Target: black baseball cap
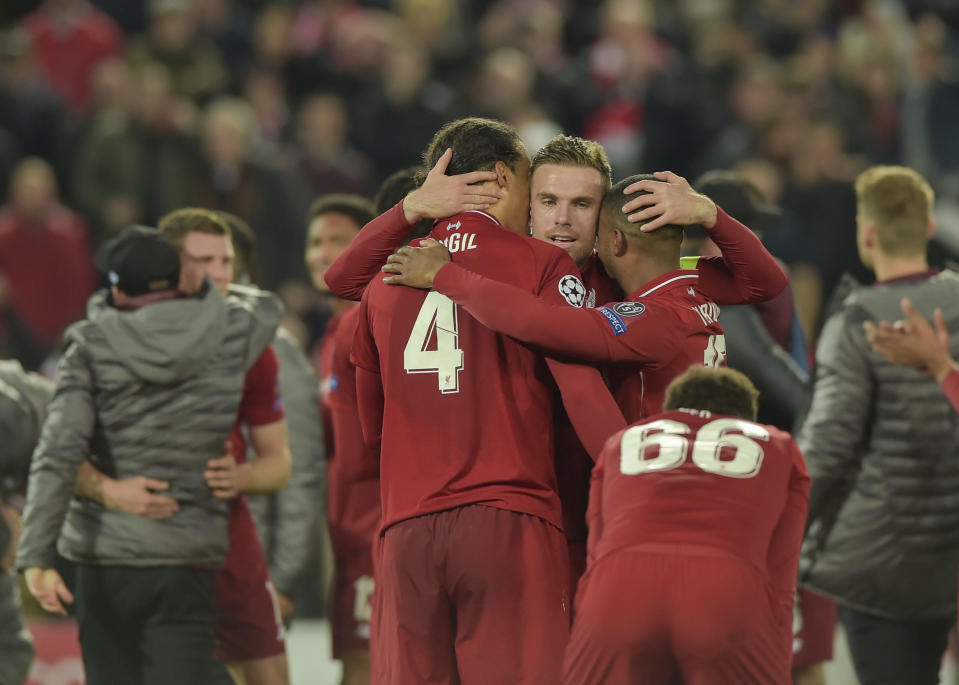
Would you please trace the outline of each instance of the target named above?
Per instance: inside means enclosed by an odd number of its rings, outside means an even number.
[[[134,296],[174,289],[178,286],[180,274],[180,258],[177,249],[164,239],[155,228],[135,225],[129,227],[107,242],[98,252],[96,261],[99,269],[107,275],[109,282],[126,295]]]
[[[760,235],[776,228],[781,218],[781,211],[765,202],[759,189],[743,173],[726,170],[715,170],[704,173],[694,185],[696,191],[709,197],[729,215]]]

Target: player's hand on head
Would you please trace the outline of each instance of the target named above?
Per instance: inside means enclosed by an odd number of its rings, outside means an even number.
[[[448,249],[444,244],[431,238],[427,238],[421,242],[421,247],[405,246],[388,258],[387,263],[382,269],[385,273],[393,274],[382,279],[385,283],[393,285],[405,285],[418,288],[427,289],[432,287],[434,277],[440,268],[452,260]]]
[[[410,224],[425,218],[444,218],[468,210],[486,210],[501,198],[501,191],[496,182],[496,173],[492,171],[477,171],[451,176],[445,174],[454,153],[452,149],[447,149],[427,175],[423,184],[406,196],[403,206],[405,217]]]
[[[72,604],[74,599],[59,573],[54,569],[45,569],[37,567],[32,567],[25,570],[24,575],[28,589],[46,611],[63,615],[67,613],[63,603]]]
[[[158,520],[169,518],[180,509],[177,500],[167,495],[155,494],[169,489],[169,483],[162,480],[140,476],[121,479],[105,479],[103,483],[103,501],[106,508]]]
[[[238,464],[233,456],[231,443],[227,441],[224,454],[220,457],[208,461],[204,476],[205,481],[218,499],[232,499],[243,493],[249,485],[249,470],[246,464]]]
[[[631,184],[624,189],[624,195],[644,192],[623,205],[622,210],[630,223],[643,223],[641,230],[645,232],[653,231],[665,225],[685,225],[698,224],[708,229],[715,225],[717,212],[715,203],[707,197],[693,190],[686,179],[672,172],[665,171],[653,173],[655,180],[642,180]]]

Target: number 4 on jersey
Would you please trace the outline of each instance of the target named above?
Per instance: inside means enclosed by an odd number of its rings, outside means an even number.
[[[464,367],[464,353],[458,346],[457,306],[447,296],[435,291],[430,291],[420,309],[404,351],[404,367],[407,373],[436,373],[438,377],[438,389],[442,394],[459,393],[458,379],[459,373]],[[426,348],[435,337],[435,350]]]

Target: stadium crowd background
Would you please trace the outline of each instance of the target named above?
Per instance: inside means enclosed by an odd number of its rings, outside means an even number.
[[[312,351],[331,312],[324,298],[310,288],[303,263],[307,207],[316,196],[336,192],[371,194],[392,171],[415,164],[436,128],[467,114],[501,119],[517,127],[532,152],[561,131],[603,142],[616,177],[666,168],[692,179],[712,168],[734,168],[744,172],[783,213],[779,228],[763,237],[770,251],[788,265],[809,351],[829,300],[844,272],[870,281],[856,254],[854,177],[871,164],[905,164],[922,173],[937,191],[938,230],[931,261],[938,266],[959,255],[959,9],[954,0],[374,0],[96,0],[4,0],[0,5],[0,356],[52,373],[63,330],[84,315],[86,299],[98,284],[91,255],[104,240],[134,221],[154,225],[161,215],[188,204],[231,211],[251,223],[261,248],[259,282],[281,294],[288,312],[286,326]]]
[[[260,283],[281,293],[289,313],[287,322],[309,349],[320,338],[329,311],[308,285],[302,260],[307,206],[318,195],[333,192],[372,193],[387,174],[412,164],[441,123],[465,115],[492,116],[516,126],[533,152],[559,131],[603,142],[617,177],[664,167],[693,179],[710,168],[736,168],[746,173],[785,214],[778,230],[764,237],[770,250],[791,267],[797,305],[808,343],[814,340],[825,302],[845,271],[868,280],[855,254],[853,177],[869,164],[898,163],[914,167],[934,184],[939,200],[938,264],[959,251],[959,49],[959,8],[946,0],[645,0],[578,2],[558,0],[303,0],[299,2],[255,0],[4,0],[0,16],[0,355],[20,359],[27,368],[50,368],[63,328],[83,314],[86,297],[97,284],[90,254],[105,238],[133,221],[154,224],[163,213],[190,204],[236,212],[253,226],[261,245]]]

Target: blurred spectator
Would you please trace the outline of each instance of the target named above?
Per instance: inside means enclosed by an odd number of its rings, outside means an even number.
[[[95,273],[85,224],[79,215],[59,203],[55,178],[50,164],[38,158],[26,158],[15,169],[9,194],[10,203],[0,209],[0,299],[2,303],[2,333],[3,357],[18,357],[28,368],[37,368],[54,348],[60,335],[69,324],[83,316],[87,299],[95,288]]]
[[[195,140],[189,132],[196,117],[190,102],[173,94],[171,79],[165,67],[156,63],[145,64],[135,75],[121,60],[111,60],[102,65],[95,77],[94,108],[79,136],[73,167],[73,195],[91,223],[98,242],[138,221],[153,223],[163,214],[191,203],[199,167],[199,157],[195,151]]]
[[[226,89],[230,82],[230,74],[216,46],[208,39],[198,34],[197,14],[190,0],[150,0],[150,21],[147,32],[133,39],[128,55],[133,65],[138,66],[151,62],[159,62],[169,70],[175,92],[198,102],[204,101]]]
[[[195,8],[199,33],[215,43],[222,57],[228,65],[244,64],[248,61],[251,51],[252,15],[248,6],[230,0],[194,0],[193,6]]]
[[[552,121],[535,98],[536,66],[530,57],[516,48],[502,47],[490,53],[483,61],[473,85],[471,114],[499,119],[515,127],[529,150],[537,150],[563,131],[558,124]]]
[[[358,99],[352,119],[355,139],[359,148],[374,161],[379,176],[385,176],[400,168],[418,163],[420,153],[436,129],[451,118],[452,94],[447,87],[431,81],[430,55],[425,48],[402,35],[395,35],[391,41],[389,51],[376,82]],[[395,135],[398,130],[404,131],[402,136]]]
[[[203,171],[195,185],[195,205],[230,212],[248,222],[254,231],[259,248],[264,288],[275,289],[286,281],[305,280],[305,269],[300,258],[304,241],[301,218],[305,212],[303,197],[287,174],[271,164],[253,158],[252,149],[255,127],[255,117],[249,105],[237,98],[221,97],[209,104],[204,114],[202,128]]]
[[[14,137],[20,155],[42,157],[52,164],[56,164],[64,114],[61,102],[46,83],[38,68],[33,51],[30,36],[25,30],[17,28],[0,34],[0,129],[4,129]]]
[[[82,112],[88,104],[91,80],[97,64],[107,58],[122,55],[124,48],[124,39],[119,27],[108,15],[92,6],[87,0],[45,0],[41,6],[26,18],[24,25],[32,37],[35,53],[49,83],[74,113]]]
[[[349,119],[345,104],[339,96],[332,94],[317,94],[309,97],[302,104],[298,112],[294,152],[297,171],[312,196],[334,193],[351,193],[365,195],[372,190],[372,169],[369,159],[349,144]]]
[[[278,72],[264,68],[256,68],[248,72],[243,81],[242,94],[243,98],[252,108],[256,122],[255,147],[265,156],[277,154],[280,146],[288,137],[291,120],[291,113],[282,78]]]

